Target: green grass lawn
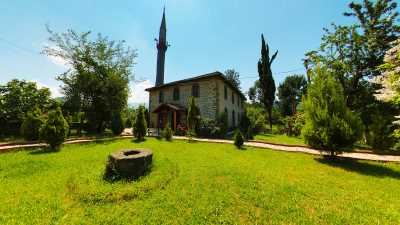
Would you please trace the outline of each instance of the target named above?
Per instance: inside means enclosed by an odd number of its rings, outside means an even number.
[[[304,144],[304,139],[300,137],[291,136],[283,135],[285,134],[280,135],[276,134],[258,134],[254,136],[254,140],[263,141],[275,144],[297,145],[306,146],[305,142]]]
[[[236,150],[233,145],[205,143],[189,143],[182,141],[169,142],[148,138],[145,142],[135,143],[130,140],[121,140],[109,142],[73,145],[67,145],[60,152],[50,153],[40,150],[0,154],[0,224],[198,224],[390,224],[400,224],[400,165],[367,162],[363,161],[353,162],[349,161],[332,163],[317,156],[252,148],[245,150]],[[129,183],[125,182],[107,183],[101,179],[108,153],[118,150],[135,147],[151,148],[154,153],[152,172],[138,181]]]

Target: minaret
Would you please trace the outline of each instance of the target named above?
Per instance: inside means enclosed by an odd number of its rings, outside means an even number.
[[[165,55],[166,50],[167,52],[168,44],[166,38],[166,30],[165,11],[165,7],[164,7],[162,20],[161,23],[159,35],[159,39],[157,41],[157,50],[158,48],[157,61],[156,82],[155,86],[159,86],[163,84],[164,84],[164,75]]]

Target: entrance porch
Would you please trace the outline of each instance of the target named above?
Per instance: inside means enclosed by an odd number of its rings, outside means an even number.
[[[151,113],[153,113],[157,114],[157,123],[156,128],[160,128],[162,129],[168,126],[173,130],[176,131],[177,126],[180,124],[185,124],[186,114],[186,108],[183,107],[178,105],[172,104],[168,104],[164,103],[160,105]]]

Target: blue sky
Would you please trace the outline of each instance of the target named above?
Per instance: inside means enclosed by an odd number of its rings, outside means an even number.
[[[279,50],[278,56],[273,65],[274,78],[278,85],[290,73],[281,73],[292,70],[304,74],[302,60],[304,53],[319,46],[323,28],[334,22],[339,24],[348,23],[352,19],[344,17],[342,13],[347,10],[348,0],[251,0],[247,1],[229,0],[136,0],[124,1],[82,0],[57,1],[49,0],[34,1],[26,0],[3,0],[0,4],[0,83],[4,83],[14,78],[32,80],[51,89],[54,96],[59,96],[58,86],[61,84],[55,80],[56,76],[68,69],[61,61],[38,54],[47,43],[48,34],[44,26],[48,23],[53,30],[61,32],[69,28],[79,31],[99,32],[115,40],[125,40],[130,47],[137,49],[138,56],[134,70],[137,79],[143,82],[131,82],[132,93],[129,101],[132,103],[147,102],[148,98],[143,89],[154,84],[155,78],[156,52],[154,38],[158,36],[163,6],[166,5],[167,38],[171,45],[166,54],[166,82],[185,78],[218,70],[222,72],[232,67],[242,75],[242,90],[246,92],[257,78],[257,62],[260,56],[260,35],[263,33],[272,50]]]

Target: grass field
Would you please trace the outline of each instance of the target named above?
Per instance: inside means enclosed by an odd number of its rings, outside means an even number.
[[[275,144],[297,145],[305,146],[307,146],[306,145],[303,138],[294,136],[289,136],[282,134],[283,135],[275,134],[258,134],[254,136],[254,140],[263,141]]]
[[[135,143],[130,140],[74,145],[67,145],[60,152],[50,153],[42,150],[28,151],[0,154],[0,224],[198,224],[400,224],[400,165],[355,161],[331,162],[316,156],[251,148],[244,150],[236,150],[233,145],[204,143],[189,143],[182,141],[169,142],[148,138],[145,142]],[[154,150],[153,168],[151,173],[138,181],[130,183],[124,182],[108,183],[102,180],[102,174],[107,156],[111,151],[142,146]]]

